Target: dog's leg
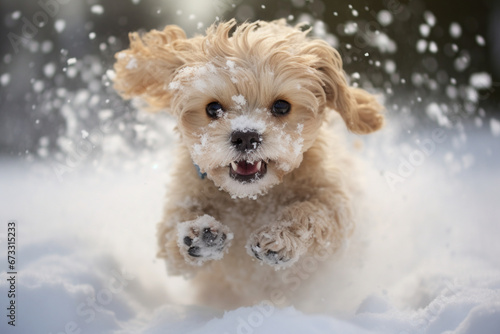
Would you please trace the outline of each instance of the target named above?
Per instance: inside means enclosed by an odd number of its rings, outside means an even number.
[[[296,202],[285,209],[280,216],[277,222],[263,226],[251,235],[247,243],[247,252],[252,256],[265,263],[278,268],[293,265],[312,245],[333,251],[340,246],[352,229],[353,225],[347,199],[341,194],[337,194],[300,202]]]
[[[197,216],[191,212],[185,212],[185,221],[174,223],[170,221],[158,224],[158,240],[160,249],[158,256],[166,259],[167,265],[167,270],[172,274],[176,274],[189,275],[195,272],[197,266],[201,266],[207,261],[221,259],[230,245],[233,236],[228,227],[222,224],[209,215]],[[174,218],[181,220],[178,211]]]

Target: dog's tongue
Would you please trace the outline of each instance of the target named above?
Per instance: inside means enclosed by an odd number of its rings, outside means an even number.
[[[249,163],[245,161],[239,161],[237,164],[237,168],[235,172],[240,175],[251,175],[256,173],[259,171],[258,166],[258,162],[253,163]]]

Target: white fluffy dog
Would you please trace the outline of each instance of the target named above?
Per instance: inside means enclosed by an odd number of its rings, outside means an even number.
[[[145,101],[151,109],[168,111],[177,118],[180,145],[175,159],[177,163],[169,189],[164,219],[158,226],[159,257],[165,258],[169,274],[193,277],[200,301],[226,307],[249,304],[258,300],[274,298],[272,293],[285,284],[276,269],[292,270],[310,255],[327,256],[339,248],[353,230],[353,191],[351,185],[356,176],[351,169],[349,154],[326,130],[325,124],[329,114],[338,112],[351,132],[366,134],[380,129],[383,124],[382,108],[373,96],[362,90],[347,85],[339,53],[324,41],[310,38],[298,27],[288,27],[284,21],[244,23],[238,26],[232,21],[212,25],[204,35],[188,39],[178,26],[168,26],[162,31],[154,30],[143,35],[130,33],[130,48],[117,54],[115,88],[126,98],[138,97]]]

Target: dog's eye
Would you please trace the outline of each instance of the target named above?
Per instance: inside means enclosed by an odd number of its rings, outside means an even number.
[[[216,102],[210,102],[206,107],[206,112],[208,116],[215,119],[220,117],[222,115],[223,111],[222,105],[220,103]]]
[[[273,104],[272,109],[272,114],[276,116],[282,116],[287,114],[290,112],[291,106],[287,101],[282,100],[278,100]]]

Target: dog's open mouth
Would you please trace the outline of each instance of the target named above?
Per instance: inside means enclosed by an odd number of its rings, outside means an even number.
[[[267,170],[267,163],[262,160],[254,162],[250,162],[243,160],[239,161],[232,161],[229,167],[230,171],[229,173],[232,178],[238,181],[243,182],[248,182],[255,181],[262,178],[266,174]]]

